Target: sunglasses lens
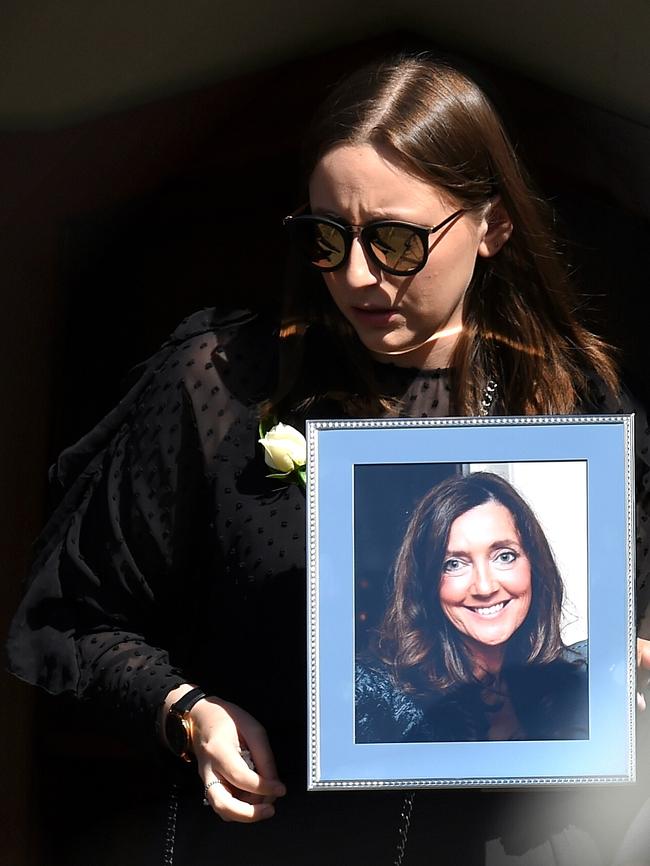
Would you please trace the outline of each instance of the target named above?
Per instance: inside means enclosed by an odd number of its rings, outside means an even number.
[[[427,252],[423,238],[409,227],[391,224],[382,224],[368,227],[365,231],[367,240],[378,263],[396,273],[406,274],[420,267],[425,259]]]
[[[294,239],[299,249],[312,265],[323,270],[328,270],[336,268],[341,264],[345,257],[346,248],[344,235],[337,227],[328,223],[315,220],[295,218],[291,223]]]

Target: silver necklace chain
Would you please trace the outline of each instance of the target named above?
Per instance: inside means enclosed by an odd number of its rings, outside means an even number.
[[[162,862],[163,866],[174,866],[175,842],[179,802],[179,787],[177,783],[173,782],[170,787],[166,820]]]
[[[486,385],[480,404],[480,410],[479,412],[480,416],[488,416],[495,399],[498,386],[496,379],[489,378]]]
[[[396,855],[392,866],[402,866],[405,854],[411,822],[412,811],[416,792],[412,791],[405,795],[402,805],[400,825],[398,829],[398,838],[396,850]]]

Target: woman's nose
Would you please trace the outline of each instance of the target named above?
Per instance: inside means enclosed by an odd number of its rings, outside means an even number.
[[[472,589],[474,594],[480,596],[488,596],[494,593],[498,588],[498,582],[495,578],[491,568],[489,562],[479,562],[475,564],[473,573],[474,581]]]
[[[381,279],[379,269],[369,257],[361,243],[359,237],[354,237],[351,244],[349,257],[345,267],[345,274],[347,283],[354,288],[362,288],[369,285],[374,285],[379,283]]]

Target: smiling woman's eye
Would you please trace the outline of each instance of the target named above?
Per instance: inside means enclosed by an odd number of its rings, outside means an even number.
[[[498,552],[495,558],[495,563],[503,565],[509,565],[513,563],[518,559],[519,555],[513,550],[508,549],[506,550],[502,550]]]
[[[466,564],[463,560],[455,557],[450,557],[443,562],[442,569],[443,574],[457,574],[462,571]]]

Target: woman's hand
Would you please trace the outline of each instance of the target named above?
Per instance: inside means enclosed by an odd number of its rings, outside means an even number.
[[[190,712],[193,751],[197,761],[198,772],[207,788],[205,796],[212,808],[223,820],[251,823],[272,817],[275,811],[273,804],[276,798],[285,794],[285,788],[278,778],[274,760],[264,728],[251,716],[238,706],[212,696],[199,701]],[[242,754],[243,748],[249,750],[254,770]]]
[[[644,711],[646,708],[646,700],[644,691],[650,683],[650,641],[645,639],[637,638],[637,705],[640,710]]]

